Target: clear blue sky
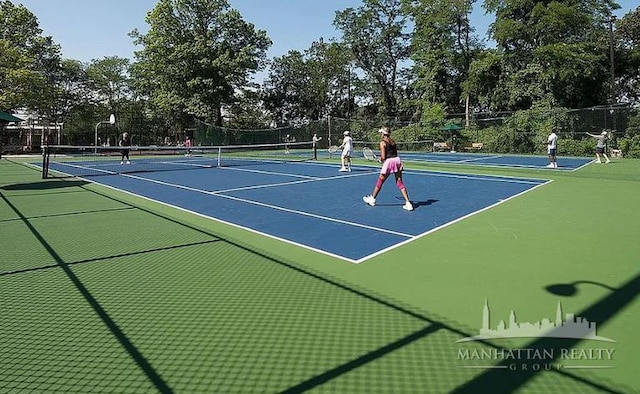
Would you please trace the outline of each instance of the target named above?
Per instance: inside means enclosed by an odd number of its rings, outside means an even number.
[[[61,46],[63,57],[87,62],[109,56],[132,58],[135,47],[127,33],[137,28],[144,33],[148,28],[145,19],[146,13],[155,7],[156,0],[11,0],[16,4],[23,4],[37,17],[44,35],[53,37],[54,41]],[[229,0],[231,6],[239,10],[246,22],[252,23],[259,29],[266,30],[273,43],[268,53],[269,58],[284,55],[291,49],[304,50],[321,37],[327,40],[334,37],[339,38],[332,24],[337,10],[342,10],[348,7],[357,7],[362,4],[362,0]],[[483,38],[489,23],[493,21],[493,16],[485,16],[478,4],[472,16],[472,23]],[[638,0],[618,0],[623,9],[615,13],[620,17],[639,5]]]

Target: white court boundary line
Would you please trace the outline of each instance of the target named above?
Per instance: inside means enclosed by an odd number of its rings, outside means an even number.
[[[404,171],[416,175],[427,175],[463,179],[473,179],[483,181],[491,181],[530,184],[535,186],[490,205],[417,235],[403,233],[381,228],[314,214],[308,212],[290,209],[257,201],[235,197],[223,194],[230,191],[247,190],[262,188],[331,180],[375,174],[379,171],[340,175],[322,178],[318,177],[294,181],[215,191],[209,191],[134,175],[96,169],[94,170],[112,175],[118,175],[138,180],[214,196],[251,204],[318,219],[382,232],[407,238],[406,240],[385,248],[356,260],[284,238],[250,228],[182,207],[92,180],[56,171],[61,173],[115,190],[188,213],[260,235],[355,264],[359,264],[427,235],[497,206],[552,182],[553,181],[540,179],[537,183],[533,178],[522,178],[503,176],[464,174],[416,170]],[[251,170],[235,168],[222,168],[220,169],[252,172]],[[65,164],[71,167],[85,168],[87,167]],[[280,174],[283,175],[296,177],[295,174]]]
[[[374,253],[361,258],[355,261],[357,265],[367,260],[406,244],[420,238],[468,218],[485,211],[500,205],[510,200],[518,197],[536,189],[542,186],[544,186],[552,182],[552,180],[548,180],[524,191],[511,196],[507,198],[468,214],[460,217],[454,220],[415,236],[407,240],[378,251]]]
[[[237,201],[281,211],[300,215],[337,223],[359,227],[371,230],[404,237],[411,237],[414,235],[406,234],[373,226],[366,225],[329,217],[318,215],[311,213],[282,207],[253,200],[235,197],[224,194],[220,191],[210,191],[172,183],[150,179],[129,174],[121,174],[119,175],[134,179],[158,184],[162,185],[209,195],[216,196],[235,201]],[[314,180],[308,180],[304,181],[296,181],[288,183],[282,183],[263,186],[265,187],[272,186],[280,186],[288,184],[295,184],[312,182]],[[243,190],[250,190],[254,187],[248,187]],[[325,180],[333,180],[333,178],[325,178]]]

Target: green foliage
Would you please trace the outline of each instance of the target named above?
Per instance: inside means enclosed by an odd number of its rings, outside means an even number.
[[[566,111],[559,109],[549,111],[542,108],[536,108],[528,110],[518,111],[508,118],[504,122],[501,126],[495,126],[482,131],[482,141],[485,145],[487,151],[499,153],[533,153],[542,154],[546,153],[546,143],[548,135],[553,131],[559,134],[568,129],[571,121]],[[559,149],[563,149],[561,145],[565,142],[561,140],[559,143]]]
[[[449,139],[449,133],[441,129],[446,124],[446,113],[445,109],[442,105],[425,102],[423,106],[422,115],[420,123],[421,129],[419,133],[416,133],[417,140],[435,140],[440,141]]]
[[[311,49],[303,53],[296,51],[291,51],[285,55],[274,59],[268,76],[264,82],[262,96],[265,108],[272,116],[277,125],[284,125],[297,120],[317,120],[329,115],[344,117],[348,117],[351,107],[351,79],[350,51],[343,45],[332,43],[325,43],[321,41],[313,43]]]
[[[635,112],[629,119],[627,128],[623,137],[617,139],[616,143],[618,148],[622,151],[624,157],[635,158],[640,158],[640,112]]]
[[[626,137],[618,139],[618,147],[622,152],[624,157],[633,158],[640,158],[640,135],[634,135],[631,137]]]
[[[0,1],[0,109],[9,110],[20,108],[29,108],[48,113],[54,96],[54,77],[59,70],[60,56],[59,46],[54,43],[51,37],[43,37],[36,18],[29,10],[22,5],[14,5],[10,0]]]
[[[503,54],[499,82],[494,90],[501,93],[493,96],[489,108],[503,110],[513,110],[528,109],[542,102],[573,108],[600,105],[608,96],[608,48],[606,27],[603,22],[611,5],[607,0],[596,0],[588,3],[574,2],[505,0],[484,2],[487,10],[496,13],[496,21],[490,29],[499,49]],[[482,86],[474,82],[475,87]]]
[[[467,80],[462,83],[464,94],[474,98],[477,104],[477,108],[492,109],[498,109],[495,104],[502,101],[497,94],[499,92],[497,89],[499,83],[503,65],[502,58],[502,54],[496,50],[486,50],[479,55],[471,63],[469,67]]]
[[[357,9],[349,8],[336,12],[334,24],[343,34],[344,42],[351,50],[355,65],[364,71],[373,89],[373,99],[381,103],[383,114],[391,117],[396,116],[399,107],[397,90],[398,86],[398,75],[402,62],[408,59],[409,54],[408,35],[403,31],[406,24],[406,19],[402,12],[402,0],[364,0],[362,6]]]
[[[150,28],[145,35],[134,30],[130,35],[141,48],[132,66],[127,59],[107,56],[88,64],[60,59],[59,48],[50,37],[44,37],[35,16],[23,6],[7,0],[0,0],[0,109],[26,108],[65,123],[65,131],[76,141],[90,141],[95,124],[116,112],[118,123],[114,131],[127,131],[150,144],[166,136],[176,139],[198,118],[221,127],[264,128],[268,125],[300,125],[334,116],[349,119],[339,126],[338,134],[348,128],[356,138],[378,140],[377,130],[386,120],[399,140],[446,140],[451,136],[440,127],[466,110],[465,99],[469,96],[472,113],[516,113],[493,127],[459,133],[461,139],[485,142],[485,150],[506,153],[545,153],[545,139],[552,129],[560,133],[560,154],[591,155],[594,147],[591,138],[582,138],[580,133],[613,126],[627,133],[616,142],[626,155],[635,155],[640,128],[638,114],[625,121],[602,105],[610,101],[609,27],[606,14],[617,6],[607,0],[580,2],[505,0],[486,0],[484,6],[497,17],[490,31],[498,46],[486,49],[473,33],[468,18],[473,2],[434,0],[363,0],[361,7],[339,10],[333,23],[343,34],[343,41],[325,43],[321,38],[306,50],[294,51],[273,60],[269,74],[261,90],[248,77],[266,65],[266,50],[271,43],[265,32],[244,21],[239,12],[231,8],[228,0],[159,0],[147,19]],[[640,100],[640,8],[615,21],[614,50],[616,94],[632,102]],[[573,116],[562,108],[592,108],[591,115]],[[400,119],[418,122],[408,126]]]
[[[618,94],[621,96],[626,97],[637,102],[640,98],[640,85],[638,82],[640,79],[640,6],[633,11],[628,13],[620,20],[616,22],[615,35],[617,42],[616,60],[615,58]]]
[[[640,135],[640,113],[636,113],[635,115],[630,117],[628,125],[626,131],[625,136],[631,138]]]
[[[572,138],[569,136],[563,137],[561,134],[558,144],[558,155],[563,156],[592,156],[595,152],[595,144],[594,139],[590,137],[586,138]]]
[[[238,11],[231,9],[226,0],[176,1],[160,0],[146,18],[151,27],[145,35],[135,31],[131,34],[144,49],[136,53],[137,62],[134,68],[138,89],[152,100],[154,107],[160,109],[169,117],[175,109],[222,125],[222,107],[234,103],[236,90],[247,85],[250,72],[258,70],[262,65],[271,42],[263,30],[256,30],[253,25],[244,21]]]
[[[434,0],[408,1],[407,11],[413,20],[413,33],[411,39],[411,58],[414,63],[412,70],[415,80],[411,87],[420,93],[419,97],[425,101],[444,104],[452,112],[459,112],[464,110],[464,104],[459,100],[462,96],[462,84],[468,76],[470,64],[480,46],[479,41],[474,38],[469,20],[473,2],[464,1]]]

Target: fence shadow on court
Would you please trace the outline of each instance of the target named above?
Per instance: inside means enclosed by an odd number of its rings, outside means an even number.
[[[0,195],[6,203],[23,221],[40,243],[54,259],[55,265],[36,269],[60,268],[157,390],[161,392],[173,392],[178,387],[172,387],[166,371],[160,374],[153,363],[125,332],[76,273],[72,270],[70,266],[108,260],[118,257],[180,249],[184,247],[202,245],[213,242],[221,242],[256,259],[259,265],[273,275],[268,266],[278,266],[278,272],[287,272],[286,277],[297,279],[300,284],[317,287],[318,295],[310,291],[308,302],[317,302],[306,312],[312,316],[316,308],[327,308],[333,315],[322,316],[326,319],[336,319],[335,324],[348,324],[359,318],[379,324],[392,320],[401,327],[391,340],[376,328],[385,328],[384,324],[370,327],[370,331],[346,332],[340,327],[333,333],[334,337],[327,339],[335,342],[341,339],[346,344],[353,344],[354,355],[357,349],[369,349],[346,361],[338,362],[321,371],[314,369],[315,373],[291,384],[292,376],[288,382],[288,387],[278,391],[293,393],[303,392],[338,381],[349,373],[380,361],[386,356],[398,353],[426,338],[445,332],[452,337],[467,337],[472,335],[460,329],[460,325],[416,311],[356,286],[296,264],[209,230],[204,230],[164,214],[131,204],[105,193],[84,188],[85,183],[75,184],[86,190],[192,231],[200,232],[213,240],[196,243],[179,243],[173,246],[68,262],[55,249],[29,221],[23,213],[5,197]],[[505,376],[502,370],[489,370],[459,386],[457,392],[479,393],[484,392],[505,393],[515,391],[537,376],[541,371],[531,371]],[[640,293],[640,275],[579,315],[604,323]],[[563,371],[552,372],[571,383],[579,383],[601,391],[613,393],[618,392],[597,382],[584,379]],[[538,348],[558,345],[543,339],[532,343],[527,347]],[[288,312],[282,305],[271,305],[274,316]],[[251,349],[252,360],[258,359],[261,355],[259,346]],[[431,349],[437,352],[445,352],[448,339],[436,343],[444,349]],[[248,272],[244,262],[238,261],[237,265],[246,276]],[[562,341],[561,346],[575,346],[578,341]],[[480,341],[483,346],[502,349],[493,343]],[[275,362],[279,355],[269,353],[266,359]],[[434,200],[427,200],[416,205],[428,205],[438,202]],[[353,316],[355,304],[361,308],[357,316]],[[265,298],[274,290],[263,289]],[[363,335],[365,340],[372,340],[373,345],[362,343]],[[262,330],[265,322],[255,321]],[[427,357],[427,353],[419,353],[416,357]],[[419,366],[429,364],[418,359]],[[230,318],[238,311],[229,310]],[[567,389],[558,386],[558,392]],[[244,278],[235,276],[238,282]],[[289,328],[281,327],[284,332]],[[322,334],[328,337],[333,334]],[[331,355],[325,355],[331,360]]]
[[[89,182],[80,180],[67,180],[54,182],[48,181],[30,182],[11,184],[0,188],[8,191],[50,190],[66,188],[78,187],[83,186],[89,184]]]

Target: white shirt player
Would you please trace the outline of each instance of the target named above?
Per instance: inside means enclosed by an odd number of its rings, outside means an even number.
[[[548,153],[552,153],[549,151],[552,149],[556,149],[557,147],[557,142],[558,138],[554,131],[549,136],[547,141]]]
[[[342,155],[345,156],[351,156],[351,152],[353,151],[353,139],[349,135],[345,135],[341,147],[343,147]]]

